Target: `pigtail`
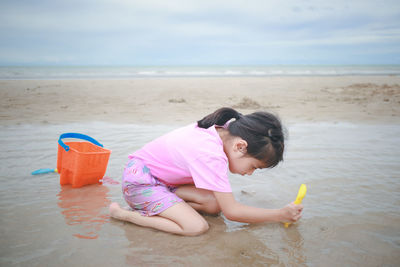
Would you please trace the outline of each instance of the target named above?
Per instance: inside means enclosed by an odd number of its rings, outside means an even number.
[[[222,126],[231,119],[233,118],[238,119],[242,116],[240,113],[235,110],[231,108],[224,107],[217,110],[215,112],[208,115],[202,119],[197,122],[198,126],[198,127],[202,128],[206,128],[206,129],[214,125]]]

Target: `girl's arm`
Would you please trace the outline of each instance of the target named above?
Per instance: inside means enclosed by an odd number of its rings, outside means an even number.
[[[301,218],[302,204],[298,205],[292,203],[280,209],[268,209],[258,208],[250,206],[244,205],[236,201],[232,193],[213,192],[221,209],[226,218],[233,221],[243,222],[248,223],[271,222],[294,222]]]

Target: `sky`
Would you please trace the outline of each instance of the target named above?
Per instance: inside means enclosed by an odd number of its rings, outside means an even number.
[[[165,1],[143,0],[0,0],[0,65],[67,65],[102,66],[205,65],[260,65],[283,64],[400,64],[400,0],[364,0],[358,1],[346,0],[324,1],[306,0],[263,1],[251,0],[236,1],[232,0],[169,0]]]

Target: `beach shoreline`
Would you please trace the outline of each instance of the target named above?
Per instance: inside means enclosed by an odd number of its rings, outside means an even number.
[[[400,76],[302,76],[282,77],[275,77],[186,77],[117,79],[41,80],[0,80],[0,116],[2,125],[19,124],[58,124],[76,122],[99,121],[118,123],[151,124],[187,124],[195,121],[223,106],[233,107],[244,114],[259,110],[265,110],[278,114],[284,123],[306,122],[345,122],[383,124],[400,123]]]
[[[272,265],[323,266],[328,261],[344,267],[355,262],[362,266],[393,265],[399,262],[398,236],[400,221],[398,211],[399,166],[400,151],[396,148],[400,140],[400,76],[355,76],[319,77],[212,78],[147,78],[120,80],[0,80],[0,143],[2,204],[0,208],[5,229],[1,244],[4,252],[0,259],[0,265],[38,266],[59,264],[61,258],[67,266],[85,265],[135,266],[184,264],[190,262],[200,266],[206,264],[236,266]],[[300,221],[285,229],[282,224],[243,224],[229,221],[223,216],[205,216],[211,230],[200,236],[188,239],[109,218],[109,202],[117,202],[122,206],[127,207],[121,193],[120,184],[103,184],[77,188],[59,185],[59,175],[52,173],[32,176],[31,171],[41,168],[55,168],[57,164],[57,141],[61,133],[76,132],[91,136],[112,151],[105,175],[116,181],[120,181],[128,155],[155,138],[179,126],[195,122],[221,106],[232,106],[244,114],[259,110],[267,110],[279,114],[288,134],[285,144],[285,160],[273,169],[257,170],[252,176],[228,175],[236,199],[242,204],[264,208],[279,208],[294,200],[300,184],[307,184],[308,192],[304,202],[304,215]]]

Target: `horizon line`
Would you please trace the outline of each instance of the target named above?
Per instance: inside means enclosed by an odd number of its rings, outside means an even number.
[[[4,68],[5,67],[265,67],[288,66],[344,66],[400,66],[400,63],[351,63],[340,64],[336,63],[325,63],[321,64],[315,63],[306,63],[278,64],[157,64],[95,64],[1,64],[0,62],[0,67]]]

